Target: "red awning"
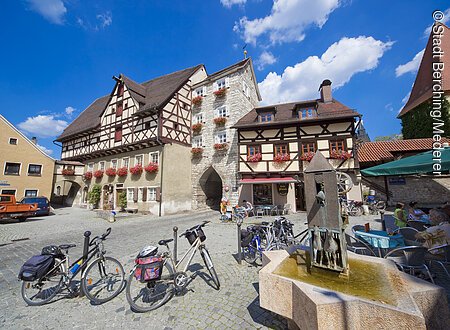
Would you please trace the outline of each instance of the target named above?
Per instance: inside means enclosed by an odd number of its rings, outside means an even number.
[[[239,184],[252,184],[271,183],[293,183],[297,182],[294,178],[290,177],[285,177],[281,178],[261,178],[247,179],[243,179],[239,181]]]

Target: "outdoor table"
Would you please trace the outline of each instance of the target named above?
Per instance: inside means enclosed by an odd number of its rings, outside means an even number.
[[[356,231],[354,236],[362,240],[374,248],[378,248],[379,257],[382,257],[382,249],[390,249],[405,246],[405,243],[402,235],[400,234],[389,236],[387,232],[379,230],[370,230],[369,232],[361,231]]]

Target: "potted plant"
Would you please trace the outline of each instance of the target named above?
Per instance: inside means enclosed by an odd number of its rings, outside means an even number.
[[[103,177],[104,171],[102,170],[98,170],[94,172],[93,175],[95,178],[100,179]]]
[[[139,175],[143,172],[143,168],[141,164],[139,164],[135,165],[136,166],[130,168],[130,173],[134,175]]]
[[[156,163],[151,162],[145,167],[145,171],[148,173],[157,173],[158,171],[159,165]]]
[[[250,162],[255,163],[261,161],[262,157],[262,154],[261,153],[257,153],[253,155],[248,155],[247,158],[247,162]]]
[[[273,162],[278,163],[283,163],[290,160],[290,155],[288,154],[282,154],[280,153],[273,157]]]
[[[115,177],[116,175],[116,169],[114,168],[108,168],[107,170],[106,168],[105,174],[110,177]]]
[[[193,157],[199,157],[201,156],[203,152],[203,148],[197,147],[193,147],[195,148],[192,148],[191,152]]]
[[[125,209],[127,206],[127,197],[126,192],[122,191],[124,192],[119,193],[118,200],[118,206],[119,206],[121,211],[125,210]]]
[[[215,143],[217,144],[213,144],[215,145],[213,146],[216,151],[223,151],[228,149],[228,143]]]
[[[83,178],[85,180],[91,180],[93,175],[94,174],[90,171],[88,171],[84,173]]]
[[[194,97],[192,100],[192,103],[196,106],[200,105],[202,102],[203,97],[201,96],[196,96],[198,97]]]
[[[128,168],[126,167],[122,167],[118,169],[116,173],[119,177],[123,177],[127,176],[128,172]]]
[[[213,119],[214,123],[218,126],[224,126],[227,121],[227,118],[225,117],[218,117]]]
[[[222,97],[226,95],[227,91],[227,89],[225,88],[220,88],[222,89],[218,89],[217,91],[214,91],[214,95],[217,97]]]
[[[75,174],[75,170],[73,169],[63,169],[62,171],[62,175],[65,176],[73,176]]]
[[[306,152],[301,155],[300,160],[305,161],[311,162],[309,161],[311,161],[315,154],[314,152]]]
[[[202,123],[197,123],[193,125],[192,126],[192,130],[194,134],[197,134],[201,132],[203,125]]]
[[[101,186],[96,184],[97,185],[94,185],[92,189],[89,193],[88,195],[89,201],[93,206],[94,208],[98,208],[98,204],[100,200],[101,192]]]
[[[341,150],[332,150],[330,154],[330,158],[337,159],[341,159],[346,160],[352,157],[352,153],[347,151]]]

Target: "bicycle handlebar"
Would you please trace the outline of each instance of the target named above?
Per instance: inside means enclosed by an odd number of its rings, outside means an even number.
[[[180,237],[184,236],[188,233],[192,231],[197,230],[202,227],[203,227],[207,224],[211,222],[212,221],[203,221],[202,223],[194,226],[189,229],[188,229],[183,233],[178,237]]]
[[[111,231],[111,227],[109,227],[106,231],[105,233],[100,236],[96,236],[89,242],[89,246],[92,246],[98,239],[102,240],[102,241],[106,239],[106,237],[110,235]]]

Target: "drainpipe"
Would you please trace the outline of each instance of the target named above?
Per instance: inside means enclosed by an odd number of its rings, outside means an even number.
[[[162,215],[163,188],[164,160],[164,146],[165,144],[160,140],[161,130],[162,129],[161,124],[161,120],[160,113],[158,113],[158,124],[157,135],[156,139],[158,143],[162,148],[160,160],[160,181],[159,202],[159,207],[158,216],[161,217]],[[152,110],[157,110],[157,105],[153,106]]]

